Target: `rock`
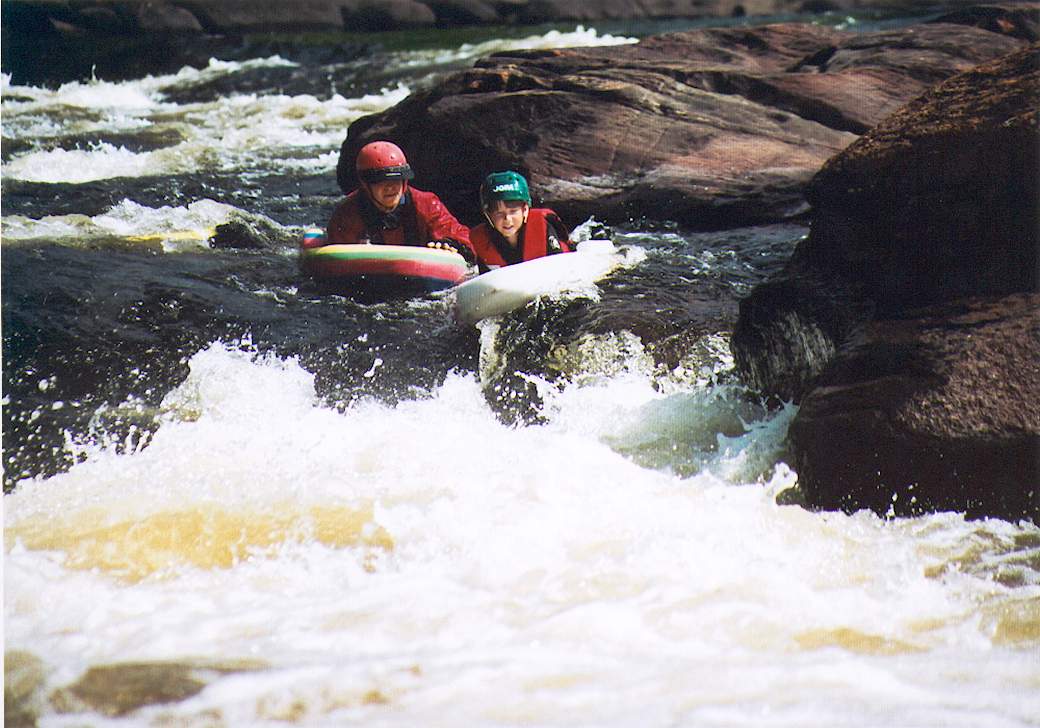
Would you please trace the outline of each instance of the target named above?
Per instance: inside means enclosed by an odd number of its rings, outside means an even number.
[[[80,11],[77,25],[84,29],[103,34],[124,33],[132,32],[134,28],[133,24],[127,16],[118,14],[115,9],[108,7],[87,7]]]
[[[793,70],[818,72],[811,86],[811,95],[806,97],[799,84],[791,84],[792,79],[800,80],[796,74],[787,73],[770,80],[775,88],[768,90],[790,110],[833,127],[862,134],[932,86],[951,76],[1021,48],[1025,43],[1014,34],[980,32],[974,26],[957,24],[935,22],[895,30],[853,35],[833,47],[824,49]]]
[[[812,230],[782,274],[744,299],[732,342],[734,358],[746,381],[768,395],[797,401],[852,330],[875,314],[967,296],[1035,290],[1038,282],[1037,235],[1040,219],[1036,160],[1040,158],[1035,101],[1038,92],[1037,53],[1034,47],[955,78],[912,103],[829,162],[813,180],[808,193],[814,205]]]
[[[137,8],[137,27],[142,30],[152,32],[163,31],[179,33],[186,32],[200,32],[204,29],[198,19],[187,9],[167,3],[146,3]]]
[[[282,32],[357,30],[393,30],[420,25],[456,26],[478,24],[533,24],[657,18],[679,18],[767,16],[874,8],[885,4],[885,0],[643,0],[637,3],[620,0],[585,0],[579,4],[568,0],[309,0],[289,3],[282,0],[180,0],[176,2],[156,2],[152,0],[4,0],[3,27],[23,32],[32,27],[43,30],[84,31],[101,34],[134,33],[145,28],[180,33],[186,31],[227,35],[269,31]],[[1015,19],[1005,5],[958,11],[956,21],[1001,30],[1020,22],[1028,23],[1025,10]],[[893,5],[909,14],[932,11],[933,0],[901,0]],[[367,28],[355,23],[356,18],[381,18],[381,23]],[[968,0],[948,0],[942,5],[955,8],[974,5]]]
[[[685,290],[679,285],[679,274],[641,271],[637,268],[627,271],[623,283],[616,283],[608,276],[597,283],[599,294],[596,299],[543,297],[495,321],[481,324],[482,347],[479,364],[479,377],[486,402],[500,420],[510,425],[541,422],[545,390],[575,380],[642,366],[664,378],[682,372],[697,372],[719,363],[718,352],[708,337],[724,337],[733,324],[736,306],[728,289],[709,280],[688,281]],[[668,294],[631,296],[631,290],[652,291],[656,282]]]
[[[756,287],[751,296],[740,300],[738,318],[731,337],[731,347],[737,369],[743,382],[767,398],[784,402],[799,402],[814,380],[831,362],[837,352],[855,329],[871,318],[872,306],[856,294],[853,285],[836,278],[800,271],[789,266],[785,273]]]
[[[267,669],[267,664],[255,660],[215,661],[198,660],[183,662],[162,661],[148,662],[132,662],[90,667],[77,682],[57,690],[51,695],[51,703],[59,713],[74,713],[90,710],[112,717],[126,716],[143,707],[183,701],[197,694],[211,682],[224,675]]]
[[[281,0],[186,0],[171,3],[149,0],[5,0],[3,15],[3,69],[16,84],[53,84],[89,79],[95,70],[108,79],[136,78],[146,73],[173,73],[185,65],[203,66],[211,56],[227,60],[247,33],[254,41],[258,34],[350,31],[357,33],[415,28],[487,24],[591,23],[604,19],[723,17],[733,15],[772,15],[821,12],[874,6],[880,1],[838,0],[649,0],[633,3],[611,0],[587,0],[581,3],[540,0],[309,0],[290,4]],[[1028,40],[1037,26],[1029,5],[968,7],[949,16],[949,21],[977,26],[1002,34]],[[897,7],[907,13],[931,11],[927,0],[904,0]],[[885,79],[873,79],[872,92],[886,91]],[[946,7],[971,6],[964,0],[947,0]],[[828,105],[820,105],[821,113],[831,113]],[[854,127],[836,127],[858,132]]]
[[[1031,42],[1040,41],[1040,16],[1035,5],[1031,3],[1024,3],[1020,5],[1004,5],[998,4],[973,6],[958,10],[940,16],[932,22],[963,24],[981,28]]]
[[[572,21],[586,22],[601,19],[624,20],[652,18],[697,17],[701,16],[738,17],[753,15],[778,15],[804,11],[805,0],[643,0],[637,3],[626,0],[600,0],[596,2],[574,2],[570,0],[530,0],[522,5],[522,20],[529,23]],[[844,7],[850,7],[856,3],[838,0]],[[838,3],[829,4],[825,9],[832,10],[838,8]]]
[[[355,0],[351,2],[343,2],[342,14],[344,30],[354,32],[386,31],[412,27],[433,25],[436,19],[434,11],[426,5],[415,0]]]
[[[499,23],[504,18],[492,4],[483,0],[428,0],[427,5],[433,10],[438,25],[451,26],[458,26]]]
[[[789,431],[799,486],[810,504],[821,508],[870,509],[903,517],[941,509],[965,512],[971,517],[1040,518],[1040,294],[1020,294],[999,298],[980,298],[926,309],[906,318],[874,321],[845,345],[806,397]]]
[[[304,2],[256,2],[252,0],[181,0],[175,5],[192,14],[206,33],[223,34],[239,34],[249,32],[279,32],[291,29],[296,31],[325,30],[342,28],[343,20],[340,8],[341,3],[328,0],[308,0]],[[145,4],[140,2],[125,2],[126,6],[139,6]]]
[[[46,680],[46,669],[41,659],[31,653],[18,650],[11,650],[4,653],[4,725],[9,728],[26,728],[37,725],[41,705],[40,694]]]
[[[226,222],[216,226],[213,234],[208,241],[209,246],[215,249],[270,250],[278,248],[293,247],[299,243],[299,231],[283,228],[274,224],[264,216],[235,211]]]
[[[303,3],[280,0],[180,0],[176,2],[155,2],[151,0],[4,0],[4,28],[26,30],[28,21],[36,28],[50,30],[60,27],[71,31],[77,29],[100,33],[132,33],[141,28],[132,21],[148,17],[153,29],[228,34],[270,31],[288,33],[305,31],[372,30],[395,30],[415,26],[451,26],[492,23],[516,23],[537,24],[550,22],[677,17],[731,16],[739,4],[744,14],[774,14],[801,10],[802,0],[747,0],[742,3],[731,0],[644,0],[638,4],[617,0],[589,0],[579,3],[544,0],[307,0]]]
[[[526,174],[540,200],[567,217],[622,222],[635,218],[667,219],[688,227],[707,229],[770,223],[806,214],[805,186],[825,161],[853,141],[856,135],[942,78],[1023,46],[1021,40],[967,26],[932,24],[862,35],[806,24],[782,24],[756,27],[714,28],[652,37],[630,46],[499,53],[382,113],[358,120],[350,127],[341,151],[338,178],[344,192],[354,188],[353,160],[359,147],[375,138],[391,139],[403,147],[417,172],[417,186],[436,191],[459,217],[473,224],[480,217],[476,205],[479,182],[491,170],[511,168]]]
[[[1040,279],[1036,241],[1040,217],[1040,188],[1037,163],[1040,158],[1040,52],[1034,47],[955,77],[899,111],[824,167],[807,192],[816,212],[807,252],[817,266],[863,284],[865,293],[885,312],[967,296],[1035,290]]]
[[[813,211],[812,231],[782,273],[743,301],[731,348],[742,376],[767,395],[803,401],[790,432],[800,484],[810,504],[830,508],[867,508],[899,514],[950,508],[973,514],[1040,519],[1040,502],[1032,488],[1040,484],[1039,298],[1040,280],[1040,106],[1040,46],[1034,45],[951,78],[898,111],[825,165],[809,187]]]

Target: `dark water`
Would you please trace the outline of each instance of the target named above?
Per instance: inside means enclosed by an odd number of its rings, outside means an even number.
[[[44,243],[6,246],[2,260],[3,298],[5,471],[9,486],[20,478],[52,472],[70,464],[64,438],[80,436],[99,427],[113,437],[135,428],[139,436],[155,426],[154,414],[163,397],[187,375],[187,360],[212,341],[235,341],[252,350],[299,357],[301,364],[316,375],[317,393],[331,404],[345,405],[365,396],[388,402],[424,395],[453,370],[476,371],[479,344],[477,329],[457,326],[442,295],[374,303],[326,293],[300,275],[291,250],[237,250],[166,254],[114,248],[90,249]],[[778,266],[803,231],[798,225],[710,234],[631,233],[627,244],[644,248],[650,255],[644,264],[603,281],[600,301],[574,301],[546,320],[533,313],[516,315],[517,322],[537,325],[547,347],[591,334],[627,330],[642,336],[660,362],[675,365],[702,336],[725,330],[733,317],[735,295]],[[543,372],[531,331],[516,332],[513,347],[524,371]],[[698,256],[723,259],[716,268],[690,261]],[[364,378],[378,358],[382,376]],[[133,417],[124,405],[129,399],[139,408]],[[98,411],[116,409],[99,423]]]

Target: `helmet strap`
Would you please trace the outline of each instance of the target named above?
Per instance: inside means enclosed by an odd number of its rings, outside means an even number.
[[[482,208],[482,212],[489,225],[494,228],[494,223],[489,213],[489,208],[485,207]],[[524,212],[522,225],[526,225],[529,215],[532,206],[528,203],[524,202],[527,209]]]

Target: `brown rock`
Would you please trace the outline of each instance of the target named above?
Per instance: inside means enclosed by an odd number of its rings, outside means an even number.
[[[1035,45],[953,77],[907,105],[826,164],[809,188],[814,207],[812,230],[782,274],[744,299],[731,346],[741,374],[767,394],[804,400],[790,431],[800,484],[810,504],[828,508],[866,508],[899,514],[951,508],[977,515],[1040,519],[1040,295],[1040,106],[1040,45]]]
[[[1040,41],[1040,15],[1034,3],[1012,3],[1006,4],[976,5],[951,12],[936,18],[934,22],[970,25],[1030,42]]]
[[[447,26],[485,24],[501,22],[503,18],[491,3],[480,0],[427,0],[426,4],[433,10],[438,24]]]
[[[885,311],[968,296],[1035,290],[1040,279],[1036,232],[1040,227],[1040,104],[1040,48],[1035,46],[953,78],[894,114],[821,170],[808,192],[816,211],[808,253],[818,266],[864,284],[866,294]]]
[[[793,264],[782,274],[756,287],[752,294],[740,301],[738,318],[731,337],[731,348],[740,377],[749,387],[771,399],[787,402],[799,402],[821,372],[830,364],[838,350],[856,329],[871,318],[874,306],[857,294],[856,286],[832,276],[823,276]]]
[[[196,695],[216,678],[225,675],[266,669],[266,664],[250,660],[205,661],[195,660],[183,662],[164,661],[120,663],[90,667],[77,682],[54,691],[51,696],[51,703],[59,713],[71,713],[92,710],[107,716],[121,717],[147,706],[179,702]]]
[[[299,0],[295,2],[255,2],[251,0],[179,0],[176,5],[188,11],[197,19],[204,30],[213,33],[273,32],[342,29],[343,19],[340,7],[342,3],[331,0]]]
[[[37,725],[39,712],[42,704],[41,693],[46,680],[47,670],[42,660],[34,654],[18,650],[11,650],[4,653],[4,724],[6,728],[27,728]]]
[[[1021,294],[995,299],[975,299],[928,309],[910,318],[874,322],[844,347],[805,399],[790,429],[799,486],[811,504],[825,508],[870,508],[880,513],[912,515],[935,510],[956,510],[975,516],[997,516],[1007,518],[1040,518],[1040,294]]]
[[[417,186],[435,190],[460,217],[475,223],[477,190],[484,174],[510,167],[528,175],[537,196],[566,216],[581,220],[591,215],[610,223],[643,217],[676,221],[688,227],[714,228],[772,222],[805,214],[804,188],[823,162],[855,139],[849,130],[860,131],[940,78],[1022,46],[1022,41],[963,25],[932,25],[860,36],[814,25],[784,24],[749,28],[718,28],[657,36],[629,46],[503,53],[484,60],[428,91],[417,93],[389,111],[354,122],[342,147],[338,177],[344,192],[354,188],[353,159],[361,145],[379,137],[401,143],[418,174]]]
[[[75,25],[93,32],[105,34],[111,34],[132,32],[134,28],[128,13],[118,13],[117,8],[98,6],[82,8],[75,16]]]
[[[176,2],[155,2],[151,0],[4,0],[4,27],[24,31],[30,25],[71,32],[134,33],[142,29],[179,33],[186,31],[225,34],[268,31],[293,32],[316,30],[339,30],[344,26],[362,28],[354,23],[355,15],[383,18],[379,30],[402,28],[417,24],[446,26],[494,23],[593,22],[599,20],[636,20],[646,18],[689,18],[743,16],[773,16],[792,13],[813,13],[890,5],[908,15],[933,10],[934,0],[753,0],[586,0],[577,3],[570,0],[299,0],[180,0]],[[973,7],[969,0],[945,0],[944,7],[966,7],[952,14],[953,22],[972,24],[1006,34],[1012,26],[1027,32],[1032,21],[1027,10],[1015,10],[1014,4]],[[156,6],[163,23],[137,26],[132,20],[152,13],[148,6]],[[198,26],[188,20],[189,16],[197,20]],[[1028,40],[1036,36],[1018,35]]]
[[[418,26],[429,26],[435,23],[436,15],[428,5],[412,0],[344,0],[342,9],[343,25],[346,31],[385,31]]]
[[[970,296],[1035,290],[1040,279],[1037,238],[1040,227],[1038,168],[1040,157],[1036,100],[1040,95],[1037,48],[1033,47],[953,78],[906,107],[830,161],[813,181],[808,194],[814,205],[812,231],[783,274],[744,299],[733,339],[734,358],[747,380],[762,391],[786,399],[798,399],[826,364],[825,352],[838,350],[850,332],[877,309],[882,316],[909,307]],[[814,355],[806,356],[806,341],[815,341]],[[810,325],[823,339],[806,333]]]
[[[202,31],[202,26],[191,12],[183,8],[165,2],[147,2],[137,7],[137,25],[141,30],[153,32],[161,31],[172,32],[197,32]]]

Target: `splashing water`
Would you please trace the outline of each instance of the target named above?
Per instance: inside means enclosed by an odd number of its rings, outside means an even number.
[[[764,472],[756,450],[776,446],[768,419],[714,448],[706,420],[735,417],[723,392],[663,396],[636,374],[562,389],[546,425],[512,429],[491,416],[471,375],[452,376],[427,399],[390,406],[364,401],[340,413],[318,404],[310,376],[295,363],[215,345],[192,358],[189,378],[163,401],[164,421],[147,448],[123,454],[95,448],[67,474],[24,484],[5,500],[7,640],[62,665],[57,679],[71,679],[82,664],[263,657],[266,666],[254,678],[224,677],[182,705],[145,707],[140,715],[191,720],[215,710],[231,723],[275,721],[293,704],[295,721],[306,726],[357,720],[412,725],[449,708],[469,723],[565,725],[580,718],[601,725],[746,722],[767,712],[783,725],[873,724],[894,712],[948,720],[969,705],[990,706],[973,715],[988,724],[1026,725],[1036,704],[1037,585],[1001,586],[992,576],[1021,559],[1040,545],[1036,529],[938,515],[889,524],[873,515],[816,514],[772,501],[794,478],[784,466]],[[980,532],[1005,544],[1006,556],[963,566]],[[683,467],[697,457],[704,468]]]
[[[350,121],[394,104],[410,92],[415,64],[437,71],[495,50],[628,41],[583,29],[517,41],[494,39],[446,51],[415,49],[398,54],[384,90],[355,96],[238,89],[239,77],[293,67],[278,56],[119,83],[96,81],[48,90],[2,84],[5,145],[5,407],[24,414],[5,434],[5,452],[55,447],[69,457],[57,475],[34,474],[33,460],[4,503],[5,685],[24,687],[22,704],[43,726],[126,725],[837,726],[1031,726],[1040,710],[1040,529],[1030,524],[966,520],[956,513],[887,520],[870,513],[813,513],[795,505],[797,476],[785,463],[785,432],[796,408],[766,410],[732,381],[726,335],[707,335],[666,363],[624,326],[548,341],[545,372],[521,372],[540,395],[538,425],[508,426],[491,410],[482,379],[509,352],[496,348],[506,320],[460,332],[440,298],[368,305],[307,291],[285,249],[218,251],[207,247],[212,228],[244,214],[287,231],[333,203],[335,152]],[[778,266],[804,229],[782,227],[707,235],[635,230],[613,236],[625,259],[613,282],[584,293],[601,305],[642,300],[647,311],[683,310],[683,291],[708,279],[724,291],[744,291],[763,276],[763,258]],[[69,411],[84,412],[56,443],[44,436],[43,423]],[[230,84],[227,93],[192,93],[214,82]],[[81,196],[109,190],[88,211]]]

